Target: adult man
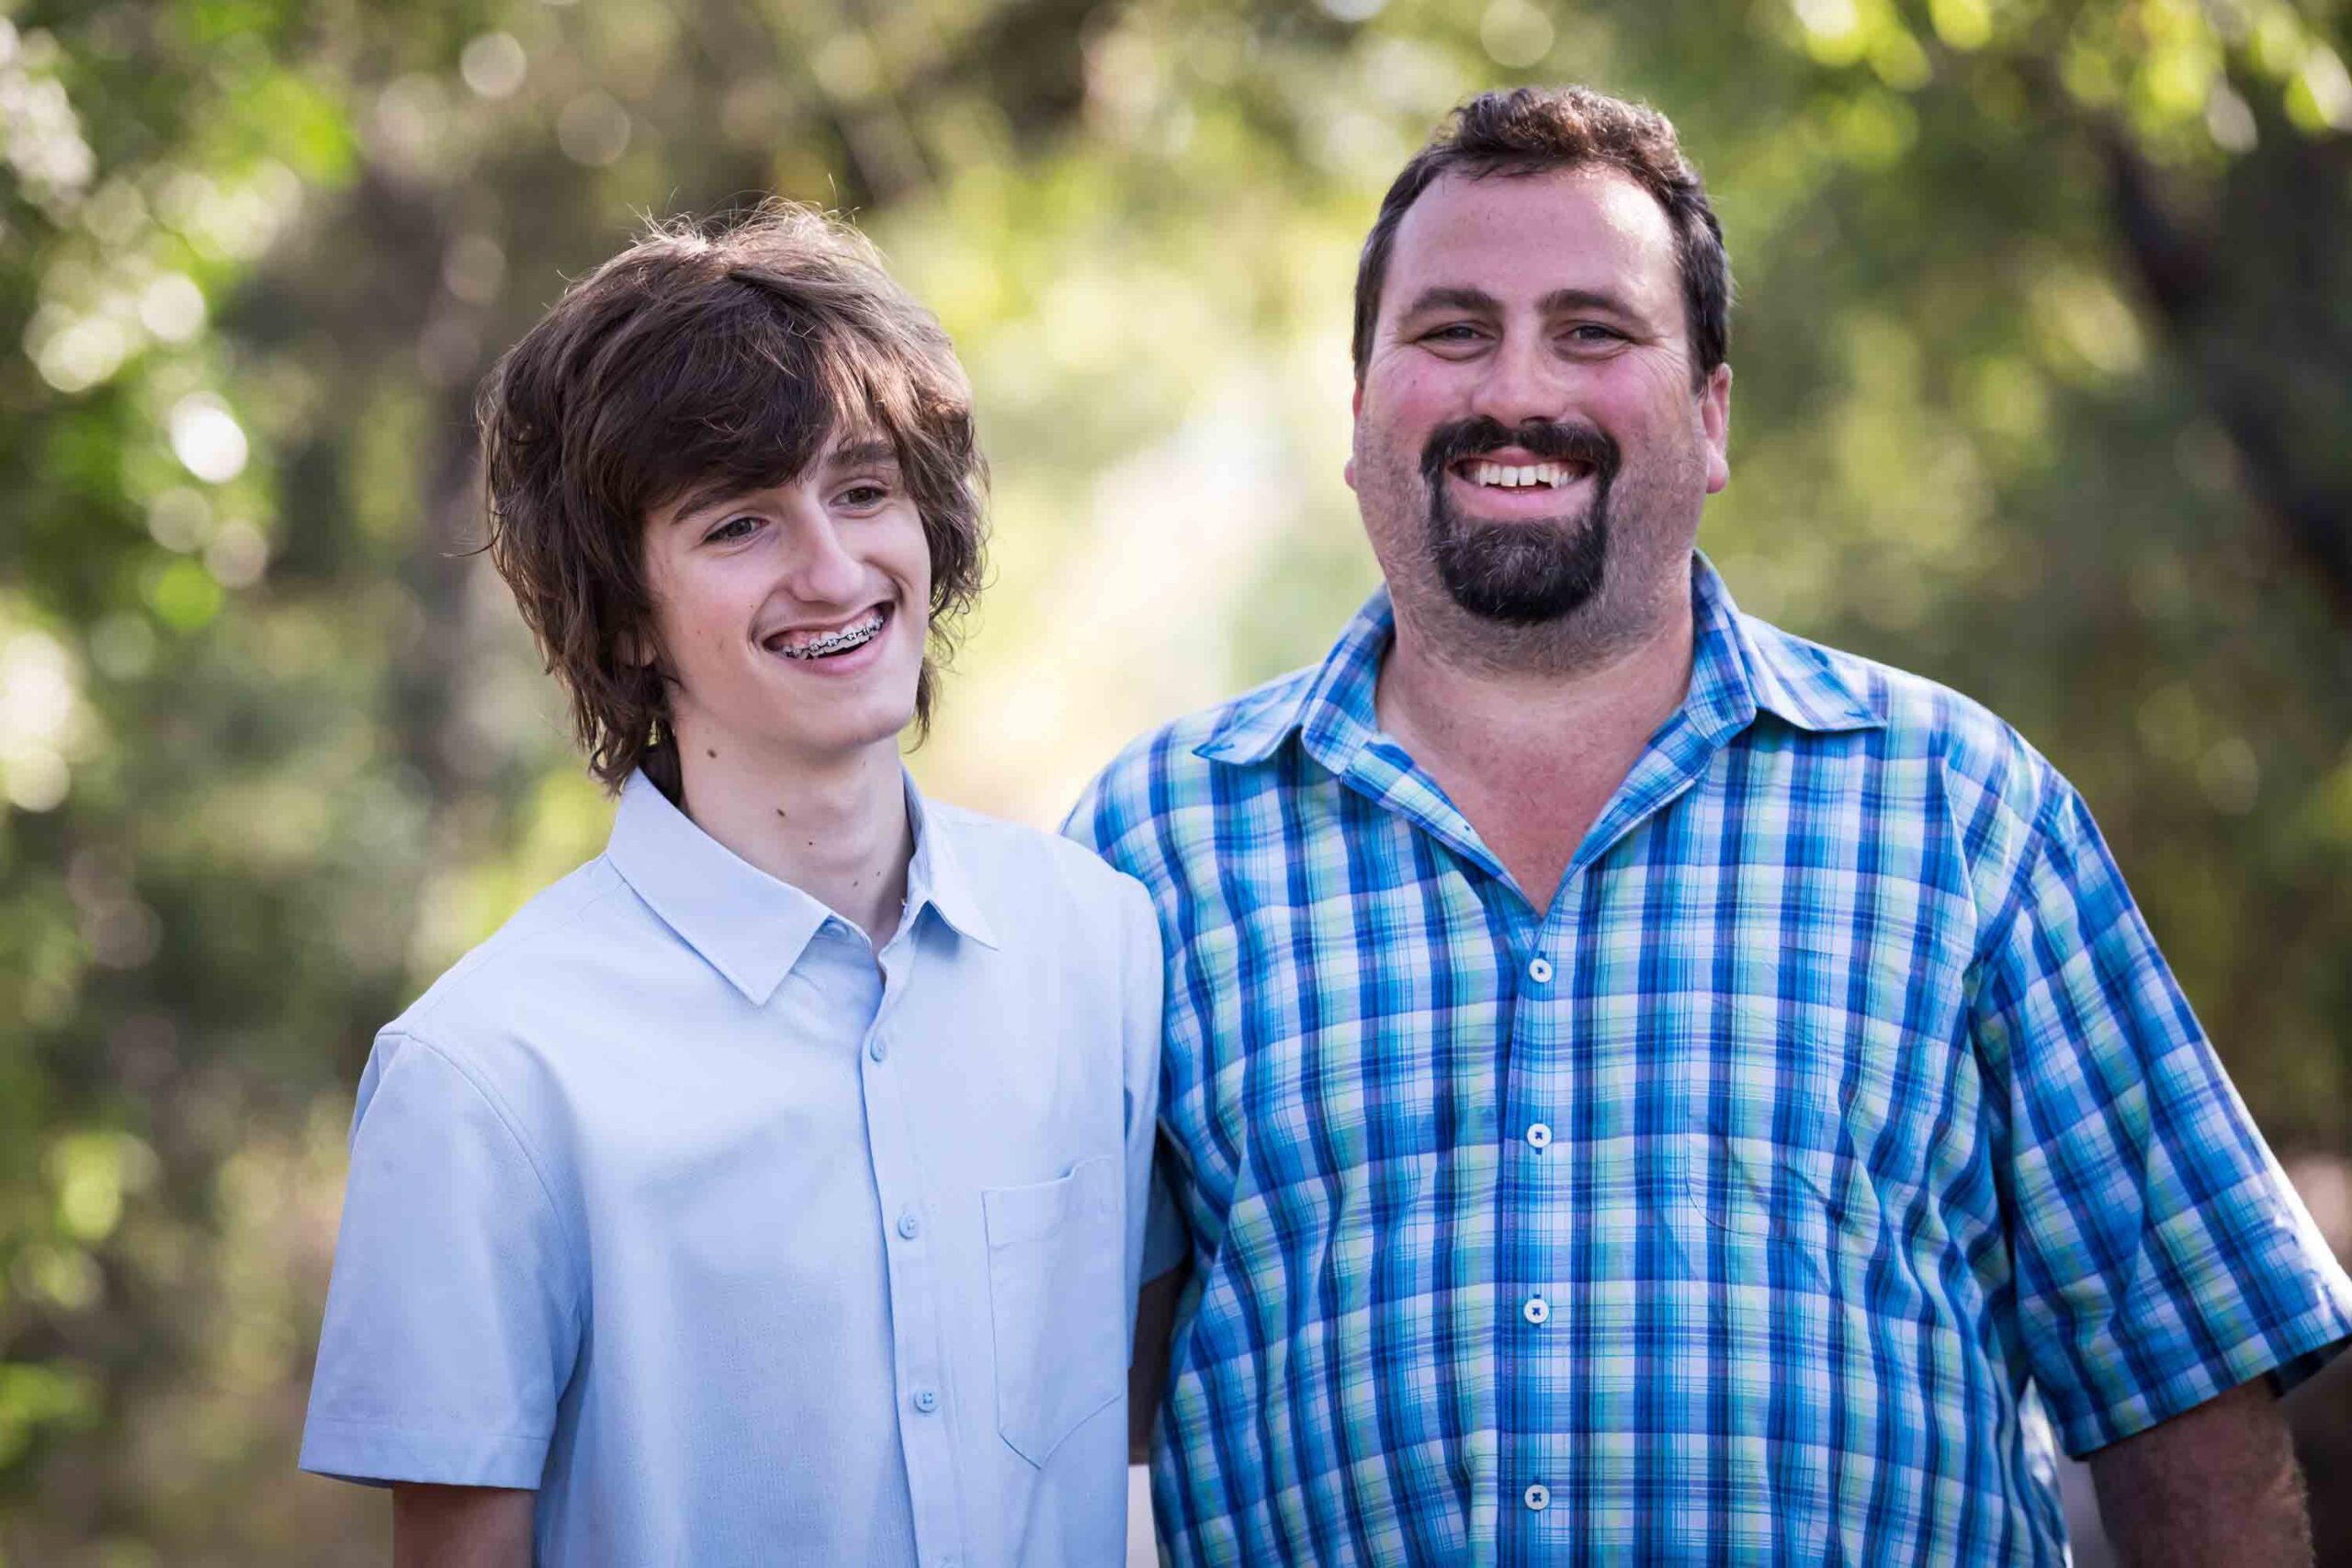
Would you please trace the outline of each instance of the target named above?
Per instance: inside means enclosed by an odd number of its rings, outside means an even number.
[[[2071,1452],[2088,1452],[2110,1526],[2128,1548],[2178,1562],[2307,1561],[2299,1488],[2267,1374],[2299,1375],[2352,1329],[2352,1291],[2278,1172],[2165,969],[2078,796],[1995,717],[1929,682],[1805,643],[1740,615],[1694,547],[1703,498],[1726,483],[1728,266],[1702,188],[1660,116],[1577,88],[1480,97],[1392,186],[1358,273],[1352,483],[1386,581],[1322,664],[1142,739],[1099,779],[1070,827],[1155,891],[1170,955],[1163,1164],[1191,1239],[1154,1483],[1165,1539],[1179,1563],[1747,1560],[1859,1563],[2063,1561],[2040,1393]]]

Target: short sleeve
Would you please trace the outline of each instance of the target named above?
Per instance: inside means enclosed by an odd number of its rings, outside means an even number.
[[[302,1469],[351,1480],[536,1488],[540,1484],[559,1401],[578,1352],[581,1302],[573,1258],[540,1173],[509,1122],[480,1085],[443,1051],[407,1035],[380,1036],[362,1080],[351,1142],[350,1174],[300,1456]]]
[[[2316,1368],[2352,1331],[2352,1288],[2261,1137],[2167,968],[2081,799],[2058,784],[2010,900],[1980,955],[1973,1026],[1998,1088],[2019,1328],[2031,1371],[2071,1454],[2080,1455],[2158,1423],[2267,1372],[2289,1381]]]

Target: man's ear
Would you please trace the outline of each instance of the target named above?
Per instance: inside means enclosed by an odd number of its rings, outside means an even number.
[[[1360,377],[1355,382],[1351,400],[1351,419],[1361,423],[1363,394],[1363,381]],[[1353,444],[1351,437],[1351,455],[1343,466],[1342,475],[1343,480],[1351,491],[1355,488]]]
[[[1727,363],[1717,366],[1700,392],[1700,411],[1708,450],[1707,493],[1715,494],[1726,488],[1729,480],[1728,454],[1728,428],[1732,368]]]

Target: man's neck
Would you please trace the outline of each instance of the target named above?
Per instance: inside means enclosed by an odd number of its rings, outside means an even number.
[[[1547,907],[1579,843],[1660,726],[1679,709],[1690,687],[1694,630],[1687,594],[1634,636],[1611,639],[1607,652],[1581,664],[1545,660],[1534,668],[1510,668],[1485,659],[1461,660],[1399,610],[1395,638],[1380,672],[1375,705],[1380,723],[1441,785],[1538,910]]]
[[[865,931],[877,950],[889,940],[900,918],[912,848],[912,829],[896,745],[886,741],[813,766],[808,760],[769,757],[750,747],[680,734],[683,809],[701,829],[745,862],[811,896]]]

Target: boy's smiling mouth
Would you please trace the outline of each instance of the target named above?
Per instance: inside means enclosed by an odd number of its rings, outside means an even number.
[[[795,628],[776,633],[763,639],[762,647],[786,658],[806,660],[831,658],[861,647],[879,635],[890,618],[890,607],[887,603],[874,606],[850,621],[831,628]]]

